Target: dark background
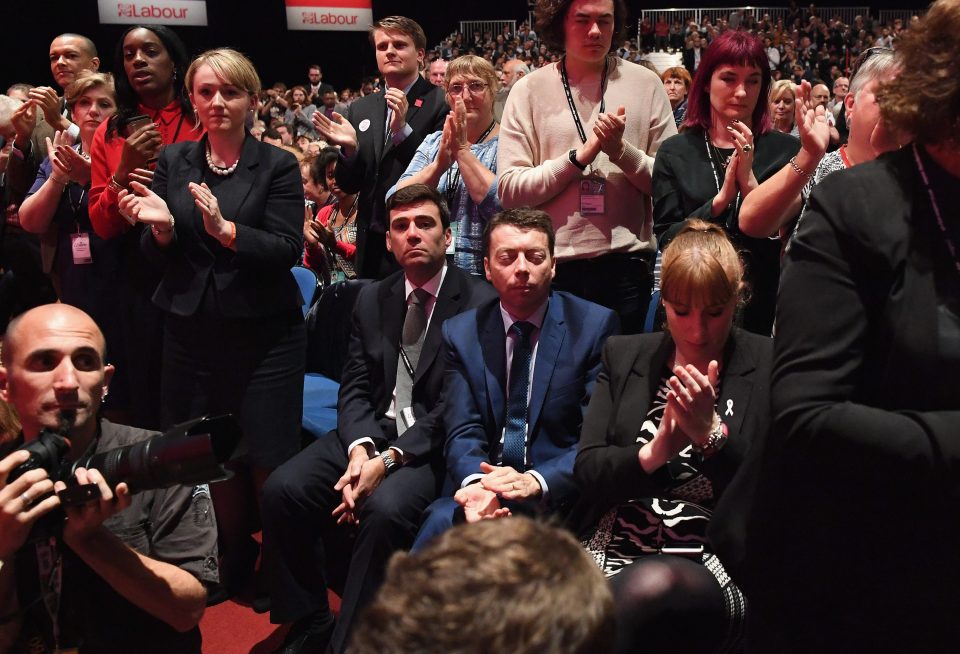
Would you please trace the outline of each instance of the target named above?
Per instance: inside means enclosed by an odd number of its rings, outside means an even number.
[[[361,77],[376,73],[374,54],[364,32],[288,31],[283,0],[207,0],[208,26],[176,28],[192,55],[210,47],[231,46],[245,52],[255,62],[265,86],[281,80],[289,84],[306,82],[306,68],[311,63],[321,63],[324,80],[338,88],[345,86],[357,87]],[[49,44],[54,36],[69,31],[88,35],[98,45],[102,69],[112,71],[114,45],[127,25],[100,25],[96,0],[0,0],[3,18],[0,39],[0,91],[19,81],[40,85],[53,84],[47,60]],[[526,19],[528,9],[526,0],[373,0],[374,18],[397,14],[411,16],[423,26],[428,38],[428,47],[432,47],[457,27],[460,20]],[[926,6],[915,0],[871,0],[872,9]],[[628,0],[633,26],[641,7],[650,9],[671,3]],[[730,6],[735,3],[721,2],[683,2],[683,6]]]

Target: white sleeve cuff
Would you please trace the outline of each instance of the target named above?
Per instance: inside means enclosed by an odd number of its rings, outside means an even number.
[[[368,437],[364,437],[359,439],[358,439],[349,444],[347,451],[348,458],[355,447],[360,446],[364,446],[370,458],[379,454],[375,447],[373,439]]]
[[[485,475],[481,473],[476,473],[468,476],[464,479],[460,486],[462,488],[463,488],[482,479]]]
[[[549,492],[547,483],[541,474],[534,470],[528,470],[527,472],[536,478],[541,487],[542,491],[541,497],[541,501],[546,501]]]

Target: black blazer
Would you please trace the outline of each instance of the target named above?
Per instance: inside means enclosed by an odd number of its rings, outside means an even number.
[[[397,146],[386,138],[385,124],[387,109],[383,91],[363,97],[350,104],[346,117],[357,131],[358,151],[350,160],[341,158],[336,169],[336,179],[339,187],[348,193],[359,193],[357,221],[357,250],[354,267],[362,272],[367,229],[385,234],[387,223],[385,204],[385,194],[400,178],[424,138],[429,134],[442,129],[449,107],[446,102],[443,90],[418,76],[406,97],[409,103],[406,119],[413,132]]]
[[[871,162],[829,175],[815,187],[799,231],[786,252],[777,311],[776,358],[772,383],[773,429],[764,450],[756,449],[716,512],[741,517],[713,539],[724,564],[747,594],[769,639],[765,651],[956,651],[960,637],[955,607],[960,606],[960,566],[957,562],[960,522],[956,517],[960,488],[960,355],[956,344],[960,326],[960,283],[934,217],[909,146]],[[935,183],[941,209],[960,205],[960,184],[924,155],[926,170]]]
[[[655,497],[662,491],[656,475],[645,474],[639,463],[639,445],[637,438],[674,348],[671,337],[664,333],[611,337],[604,348],[603,365],[584,420],[574,471],[584,502],[575,525],[582,530],[592,526],[606,510],[618,504],[640,497]],[[720,496],[730,482],[754,441],[764,438],[770,423],[769,400],[769,382],[773,358],[773,340],[734,327],[725,349],[717,410],[729,433],[728,442],[716,455],[705,460],[701,468],[712,483],[716,497]]]
[[[406,311],[404,275],[402,270],[361,290],[354,308],[348,358],[344,368],[338,400],[338,433],[344,447],[363,437],[371,437],[379,450],[394,444],[406,454],[416,457],[440,457],[444,437],[442,400],[444,361],[442,354],[442,324],[448,318],[497,296],[491,285],[452,266],[448,266],[428,327],[414,379],[413,407],[417,422],[401,436],[397,438],[395,420],[386,417],[395,387],[399,352],[398,347]]]
[[[189,191],[187,183],[213,179],[205,160],[206,139],[169,145],[162,151],[151,188],[165,200],[176,222],[174,241],[165,249],[158,248],[149,229],[142,232],[141,246],[146,256],[162,267],[162,279],[153,296],[154,303],[163,310],[182,316],[191,316],[199,309],[206,290],[213,285],[219,309],[224,317],[245,318],[273,315],[296,308],[300,303],[300,296],[290,269],[297,261],[302,249],[303,191],[296,159],[282,149],[258,141],[248,134],[244,143],[238,167],[232,175],[211,185],[225,219],[237,223],[236,253],[224,247],[205,232],[202,216]]]

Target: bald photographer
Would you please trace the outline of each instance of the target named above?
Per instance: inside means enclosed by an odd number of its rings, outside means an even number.
[[[103,335],[90,317],[70,305],[52,304],[32,309],[11,322],[4,339],[0,371],[0,398],[14,406],[23,426],[19,439],[0,449],[0,651],[25,652],[201,652],[198,624],[206,603],[205,585],[218,580],[215,520],[207,485],[179,485],[133,493],[124,481],[112,487],[96,469],[76,468],[68,479],[53,481],[64,464],[147,441],[157,434],[100,420],[97,413],[114,371],[105,361],[106,346]],[[79,491],[90,497],[67,501]]]

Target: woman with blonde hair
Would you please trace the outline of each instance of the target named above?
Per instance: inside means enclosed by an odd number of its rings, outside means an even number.
[[[586,545],[614,584],[620,629],[617,652],[716,652],[735,643],[744,625],[745,609],[742,593],[730,582],[706,537],[713,509],[754,441],[764,437],[769,421],[768,390],[773,340],[734,327],[734,316],[746,297],[742,262],[722,227],[700,220],[688,220],[663,253],[661,288],[667,328],[665,333],[610,337],[604,348],[603,365],[586,412],[574,472],[582,493],[583,511],[573,522],[586,534]],[[687,628],[696,619],[697,629]]]
[[[443,130],[429,135],[424,139],[397,185],[387,193],[387,199],[398,189],[420,182],[435,188],[446,197],[450,209],[455,251],[453,258],[455,265],[475,275],[483,276],[482,234],[484,226],[490,218],[502,208],[497,195],[496,163],[499,138],[499,125],[494,116],[494,105],[499,87],[497,72],[487,60],[473,55],[466,55],[449,62],[444,83],[447,101],[452,110],[447,116]]]
[[[232,591],[252,569],[259,548],[249,536],[250,511],[256,511],[260,489],[271,471],[299,450],[305,339],[299,292],[290,270],[301,255],[304,198],[297,160],[284,150],[256,140],[245,128],[246,114],[257,105],[261,82],[250,60],[234,50],[223,48],[205,52],[192,61],[184,79],[205,135],[199,142],[173,145],[162,150],[151,188],[134,181],[131,192],[121,192],[120,209],[148,227],[140,238],[143,256],[162,270],[162,278],[152,302],[165,313],[161,401],[164,425],[176,424],[201,415],[231,413],[239,417],[244,436],[229,465],[236,476],[212,487],[228,584]]]
[[[799,138],[799,130],[795,118],[795,105],[797,101],[797,88],[791,80],[779,80],[771,83],[768,99],[770,106],[770,113],[774,130]]]

